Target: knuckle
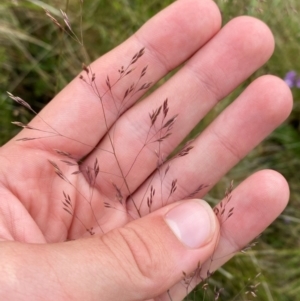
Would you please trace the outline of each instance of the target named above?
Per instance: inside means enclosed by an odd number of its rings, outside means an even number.
[[[226,137],[219,132],[218,133],[215,129],[213,132],[214,135],[217,139],[219,144],[229,153],[237,160],[239,161],[241,160],[243,156],[241,155],[239,150],[237,146],[233,143],[231,141],[228,137]]]
[[[144,293],[153,293],[153,289],[158,290],[157,285],[164,283],[163,279],[165,264],[167,257],[166,250],[163,248],[162,243],[156,235],[144,229],[140,225],[140,228],[128,225],[124,227],[115,229],[109,233],[110,238],[109,242],[105,242],[106,245],[111,244],[110,249],[116,254],[114,254],[117,259],[118,266],[126,272],[127,277],[126,281],[130,280],[132,284],[138,283],[140,292],[141,286]]]

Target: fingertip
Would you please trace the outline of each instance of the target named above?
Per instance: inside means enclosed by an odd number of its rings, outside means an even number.
[[[231,207],[235,209],[233,215],[222,229],[221,245],[231,253],[240,250],[252,240],[260,234],[279,216],[286,206],[289,198],[289,190],[288,183],[282,175],[275,171],[270,169],[267,169],[256,172],[246,179],[232,191]],[[220,250],[221,254],[224,251]]]
[[[247,16],[240,16],[231,20],[226,26],[231,27],[231,31],[236,33],[240,42],[237,46],[243,48],[250,53],[258,53],[259,55],[258,57],[261,61],[261,65],[265,62],[270,58],[274,51],[275,46],[275,42],[273,34],[268,26],[262,21],[253,17]],[[247,39],[244,38],[246,35]]]
[[[184,62],[210,40],[221,28],[221,14],[219,8],[213,1],[209,0],[200,1],[198,0],[182,0],[174,2],[156,15],[146,23],[141,28],[134,36],[138,43],[142,43],[148,49],[152,52],[153,57],[169,71],[178,66],[178,64]]]
[[[212,25],[212,29],[215,33],[220,30],[220,29],[222,25],[222,15],[220,10],[218,6],[215,2],[211,0],[207,0],[207,12],[211,18],[213,22]],[[197,2],[201,2],[199,1],[197,0]]]
[[[265,200],[266,207],[272,204],[272,208],[275,208],[276,213],[274,214],[278,215],[282,212],[288,203],[290,194],[289,185],[286,179],[278,172],[274,170],[270,169],[266,169],[258,172],[251,176],[252,180],[257,182],[255,183],[256,189],[258,196],[261,200]]]
[[[221,28],[222,24],[222,17],[221,12],[218,5],[212,0],[201,0],[203,1],[195,0],[180,0],[176,2],[180,2],[187,7],[192,11],[198,13],[196,12],[201,12],[201,16],[202,15],[206,17],[212,21],[211,26],[212,31],[216,32],[217,31]]]
[[[280,78],[276,76],[268,75],[264,77],[268,80],[272,80],[274,89],[272,92],[275,100],[277,100],[278,109],[282,111],[282,116],[285,119],[289,116],[292,110],[293,106],[293,96],[291,90],[285,82]]]
[[[266,119],[272,120],[273,123],[277,125],[281,124],[290,114],[293,107],[293,97],[290,89],[283,80],[276,76],[270,75],[264,75],[255,80],[251,85],[255,85],[255,87],[251,87],[253,91],[254,89],[261,100],[258,104],[261,106],[261,110],[264,110],[266,114]]]

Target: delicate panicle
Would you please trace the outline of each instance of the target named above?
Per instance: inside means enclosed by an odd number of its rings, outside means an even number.
[[[112,183],[116,191],[116,199],[117,199],[119,203],[123,205],[123,197],[121,189],[118,187],[117,186],[115,183]]]
[[[169,197],[173,194],[174,194],[177,189],[177,179],[174,179],[171,184],[170,193],[169,192]]]
[[[28,125],[21,122],[16,121],[14,122],[10,122],[13,124],[23,128],[35,130],[33,129],[36,129]]]
[[[82,64],[82,68],[88,75],[89,73],[90,72],[88,67],[83,63]]]
[[[63,173],[56,163],[54,161],[48,160],[48,161],[54,168],[55,172],[61,179],[70,184],[71,184],[69,180],[67,178]]]
[[[160,106],[151,108],[149,113],[150,123],[146,112],[144,118],[149,126],[147,135],[136,155],[125,172],[122,167],[124,162],[120,161],[118,149],[119,143],[115,144],[115,124],[107,117],[114,116],[120,117],[137,99],[137,93],[143,95],[152,86],[152,82],[145,79],[148,69],[148,65],[143,67],[136,64],[145,53],[145,48],[141,48],[124,64],[113,74],[108,74],[96,81],[96,76],[91,65],[82,64],[79,84],[87,86],[99,101],[102,123],[105,127],[107,140],[110,144],[109,149],[102,149],[98,146],[86,144],[60,133],[38,114],[38,117],[51,129],[47,131],[36,128],[22,122],[16,121],[11,123],[24,129],[33,130],[49,134],[44,137],[21,138],[16,141],[27,141],[44,138],[55,137],[69,141],[80,143],[87,148],[82,160],[76,159],[67,151],[54,149],[55,155],[66,170],[71,170],[71,182],[55,161],[48,160],[57,176],[67,183],[73,189],[71,196],[63,190],[62,208],[71,219],[70,224],[76,219],[82,226],[85,231],[92,235],[99,231],[104,232],[102,228],[103,217],[98,208],[106,210],[118,210],[129,216],[129,220],[133,218],[127,210],[127,201],[132,203],[137,215],[142,218],[143,210],[151,212],[155,209],[165,205],[170,201],[176,201],[183,196],[179,194],[178,184],[181,180],[176,178],[171,181],[170,163],[165,163],[168,154],[164,145],[165,140],[172,135],[172,130],[176,131],[175,125],[178,115],[169,106],[169,99],[165,98]],[[153,165],[155,170],[146,181],[145,189],[141,200],[135,200],[135,186],[133,190],[128,179],[131,172],[140,155],[145,150],[151,149],[156,156]],[[182,282],[186,289],[186,294],[190,292],[193,284],[210,277],[213,273],[210,265],[208,269],[202,270],[202,266],[199,261],[196,270],[191,273],[182,272],[183,276]],[[234,214],[234,207],[228,208],[228,204],[232,200],[233,181],[225,193],[225,198],[214,210],[222,226]],[[62,17],[61,23],[45,9],[46,16],[63,32],[83,46],[83,41],[79,39],[73,31],[68,15],[65,11],[60,10]],[[114,172],[105,170],[103,162],[95,156],[95,150],[107,152],[118,170]],[[109,175],[113,179],[117,178],[116,183],[109,179],[112,186],[105,201],[101,189],[102,182],[108,182],[104,175]],[[76,206],[77,200],[83,200],[90,211],[88,217],[88,226],[80,216],[83,206]],[[9,98],[36,114],[37,114],[27,102],[7,91]],[[189,141],[173,159],[187,156],[194,147]],[[186,198],[192,198],[196,196],[204,189],[209,186],[205,184],[199,184]],[[296,74],[291,72],[285,82],[296,85]],[[250,285],[247,293],[255,297],[258,284]],[[218,301],[224,288],[215,288],[214,293],[214,299]],[[126,85],[116,93],[115,86],[126,77]],[[75,182],[82,177],[88,185],[78,188],[77,184],[84,181]],[[251,243],[240,252],[244,252],[253,247],[256,243]],[[209,283],[205,282],[202,286],[203,290],[207,289]],[[212,264],[214,254],[207,260]],[[168,297],[172,300],[170,290],[167,290]],[[160,183],[154,187],[157,178]],[[100,206],[93,204],[97,202],[101,202]],[[83,0],[79,1],[83,4]]]
[[[139,86],[141,87],[137,90],[139,91],[148,89],[152,84],[152,82],[148,82],[150,83],[145,83],[141,85],[143,86]]]
[[[178,117],[178,114],[175,115],[171,118],[164,124],[162,128],[169,128],[167,129],[168,131],[171,130],[175,122],[177,117]]]
[[[68,165],[69,166],[78,166],[78,164],[70,161],[64,160],[59,160],[62,162]]]
[[[143,75],[144,77],[147,71],[148,66],[147,66],[143,68],[141,72],[140,79],[141,77],[142,79]]]
[[[71,32],[72,30],[71,26],[69,20],[69,19],[67,15],[64,11],[60,9],[60,11],[63,17],[63,19],[66,25]]]
[[[17,96],[14,96],[12,93],[8,92],[7,91],[8,96],[13,100],[19,104],[25,107],[31,111],[36,114],[36,113],[32,108],[26,101],[21,98]]]
[[[96,179],[99,173],[100,169],[98,161],[98,160],[96,157],[94,164],[94,171],[95,177]]]
[[[153,204],[153,200],[155,193],[155,188],[154,190],[153,185],[151,185],[149,197],[148,195],[147,200],[147,205],[149,209],[149,212],[151,212],[152,204]]]
[[[137,62],[139,58],[143,56],[145,52],[145,48],[143,48],[132,57],[131,64],[133,64]]]
[[[153,125],[156,121],[156,120],[160,113],[162,108],[162,106],[160,106],[160,107],[153,111],[151,112],[153,113],[149,114],[150,119],[151,121],[151,125]]]
[[[63,30],[63,26],[60,24],[56,18],[52,16],[50,12],[46,9],[45,8],[45,12],[48,17],[49,17],[52,22],[62,30]]]
[[[164,117],[166,117],[168,113],[169,109],[168,103],[168,99],[167,97],[163,104],[163,109]]]
[[[16,141],[30,141],[42,138],[40,137],[35,137],[29,138],[31,137],[28,137],[24,138],[16,139]]]
[[[209,187],[207,186],[209,185],[201,184],[194,190],[194,191],[187,196],[187,198],[192,198],[197,195],[198,195],[199,192],[205,188]]]
[[[107,76],[106,80],[106,84],[109,89],[110,90],[111,90],[111,86],[109,76]]]
[[[217,206],[213,209],[216,215],[219,219],[221,224],[223,224],[233,215],[234,211],[234,207],[231,207],[228,211],[227,209],[228,203],[231,201],[232,197],[233,185],[233,181],[231,181],[230,186],[226,189],[225,194],[225,200],[221,201],[218,206]],[[226,217],[225,215],[226,212]]]
[[[61,151],[63,150],[54,149],[55,152],[60,155],[65,156],[69,158],[72,158],[71,154],[69,152]]]

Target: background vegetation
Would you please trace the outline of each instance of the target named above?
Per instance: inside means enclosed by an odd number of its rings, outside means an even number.
[[[84,1],[83,10],[81,14],[79,0],[68,1],[54,0],[2,0],[0,4],[0,141],[1,145],[19,131],[10,122],[16,120],[27,122],[32,116],[21,107],[15,105],[8,98],[5,91],[9,91],[23,98],[38,110],[42,107],[81,70],[82,61],[92,61],[123,41],[153,15],[174,1],[170,0],[102,0]],[[300,89],[293,88],[294,100],[294,110],[289,119],[225,177],[217,187],[207,196],[207,200],[213,203],[223,197],[225,188],[232,178],[236,185],[254,171],[264,168],[272,168],[282,173],[288,180],[292,191],[289,206],[273,225],[262,235],[257,246],[245,255],[241,254],[217,272],[210,281],[213,286],[225,288],[219,300],[252,300],[253,296],[243,294],[248,290],[249,278],[254,278],[258,272],[263,272],[257,280],[261,282],[257,292],[257,299],[264,301],[280,301],[299,300],[300,286],[300,176]],[[214,109],[190,135],[194,135],[200,131],[253,80],[260,75],[268,73],[283,77],[287,71],[294,70],[300,73],[300,1],[293,0],[215,0],[222,12],[224,23],[239,15],[250,15],[255,16],[267,23],[273,31],[276,41],[276,50],[270,61],[254,74],[231,95]],[[81,15],[83,16],[82,26],[86,52],[75,42],[61,34],[45,15],[43,8],[48,9],[54,17],[60,18],[59,8],[67,11],[75,32],[80,32]],[[202,300],[201,295],[191,295],[190,299]],[[204,300],[215,300],[207,292]]]

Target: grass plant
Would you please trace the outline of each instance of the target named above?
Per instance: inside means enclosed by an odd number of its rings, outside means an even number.
[[[131,34],[150,17],[174,1],[168,0],[141,1],[137,0],[85,1],[81,9],[80,1],[36,0],[17,1],[5,0],[0,3],[0,54],[1,74],[0,83],[2,87],[0,93],[0,138],[2,144],[17,133],[17,128],[11,125],[11,121],[18,120],[21,127],[26,127],[33,114],[37,112],[61,89],[81,71],[83,81],[93,89],[93,72],[87,64],[116,46]],[[290,183],[291,191],[291,198],[289,206],[273,225],[259,238],[259,244],[245,254],[241,252],[186,299],[191,300],[241,300],[282,301],[297,300],[300,286],[300,239],[300,190],[299,179],[300,157],[300,89],[292,88],[295,102],[293,113],[287,121],[227,175],[223,179],[205,198],[215,205],[223,196],[225,187],[229,187],[232,178],[236,185],[251,173],[263,168],[272,168],[282,173]],[[216,0],[222,13],[224,23],[239,15],[251,15],[263,20],[271,29],[275,37],[276,45],[275,53],[269,62],[254,74],[234,92],[212,110],[209,114],[190,134],[185,142],[193,138],[207,126],[249,83],[262,74],[271,73],[283,78],[287,71],[294,70],[300,73],[299,51],[300,47],[300,3],[296,0]],[[161,105],[150,112],[149,125],[149,135],[141,147],[141,153],[147,144],[155,143],[159,146],[171,131],[177,116],[168,116],[168,102],[162,98]],[[60,8],[66,13],[76,36],[75,40],[56,28],[50,18],[45,18],[45,9],[56,19],[62,20]],[[62,192],[62,209],[82,223],[91,235],[96,231],[83,223],[80,216],[74,216],[72,209],[72,201],[67,192]],[[149,81],[140,82],[139,78],[144,79],[147,71],[146,66],[140,65],[138,75],[134,74],[136,81],[140,85],[124,88],[124,100]],[[95,159],[92,165],[84,170],[92,188],[100,172],[98,163]],[[6,90],[20,96],[29,103],[31,111],[8,100]],[[118,210],[122,210],[124,189],[130,196],[130,189],[124,181],[122,185],[115,184],[116,197],[121,201]],[[131,62],[142,57],[144,50],[139,49],[119,73],[121,77],[130,70]],[[144,199],[150,211],[156,187],[149,185]],[[59,150],[63,161],[59,164],[77,164],[71,154]],[[57,162],[52,162],[55,171],[65,182],[70,181]],[[162,156],[158,153],[158,168],[162,180],[167,168],[161,170]],[[173,194],[176,190],[176,179],[171,179],[168,194]],[[114,84],[107,75],[107,93],[112,93]],[[192,275],[183,275],[183,282],[188,288]],[[94,90],[100,100],[105,96],[103,91]],[[92,209],[92,194],[85,200]],[[118,115],[122,109],[122,104],[117,104],[115,108]],[[206,183],[199,183],[195,190],[199,189]],[[135,204],[138,216],[140,204]],[[107,208],[113,210],[112,205],[107,203]],[[117,161],[114,150],[110,150]],[[82,71],[82,61],[86,63]],[[208,284],[212,289],[206,289]]]

